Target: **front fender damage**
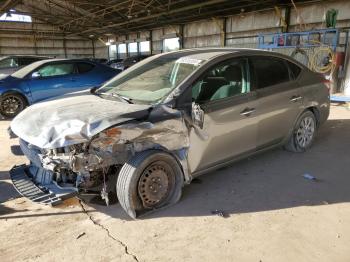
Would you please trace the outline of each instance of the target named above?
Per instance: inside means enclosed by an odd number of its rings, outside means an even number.
[[[39,155],[43,168],[55,172],[62,181],[67,181],[67,178],[63,179],[61,177],[69,177],[70,182],[73,178],[76,187],[84,190],[88,190],[100,184],[101,196],[109,203],[108,192],[111,188],[115,188],[115,182],[112,186],[108,187],[106,181],[116,181],[108,178],[111,176],[116,176],[119,171],[120,167],[130,159],[137,153],[152,149],[158,149],[166,151],[175,157],[183,170],[184,178],[185,183],[189,183],[191,179],[190,173],[188,169],[187,156],[189,145],[189,125],[186,121],[183,112],[165,106],[161,106],[150,113],[149,117],[145,120],[134,120],[110,127],[92,137],[88,142],[74,145],[70,145],[59,149],[55,149],[45,150]]]

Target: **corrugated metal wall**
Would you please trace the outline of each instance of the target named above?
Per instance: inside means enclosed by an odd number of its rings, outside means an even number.
[[[183,25],[168,26],[147,31],[136,32],[128,35],[113,36],[116,43],[120,43],[126,40],[143,39],[152,39],[152,54],[162,53],[163,49],[163,39],[170,35],[182,35],[182,48],[209,47],[218,47],[224,45],[223,36],[226,36],[225,46],[254,48],[257,47],[257,33],[281,32],[280,19],[273,10],[231,16],[224,19],[211,19],[199,21]],[[1,34],[0,37],[0,55],[7,54],[39,54],[63,57],[66,55],[69,57],[92,57],[94,53],[96,58],[108,57],[108,47],[98,40],[93,43],[90,39],[72,38],[63,40],[63,36],[59,37],[53,35],[57,30],[47,25],[37,25],[34,29],[39,28],[46,32],[45,36],[41,35],[33,35],[29,33],[33,31],[32,24],[8,23],[0,23]],[[350,27],[350,0],[339,0],[298,6],[299,12],[305,23],[307,24],[305,29],[320,28],[324,28],[324,14],[329,9],[334,8],[339,10],[338,21],[338,27]],[[290,18],[290,31],[298,31],[300,19],[292,7]],[[10,28],[14,28],[17,30],[23,30],[23,35],[13,35]],[[4,35],[5,30],[9,28],[9,34]],[[283,15],[286,9],[281,9]],[[223,31],[225,28],[225,35]]]
[[[184,48],[208,47],[212,47],[221,46],[221,42],[222,22],[221,20],[204,20],[206,21],[201,21],[193,23],[188,24],[184,26],[183,33]]]
[[[225,19],[209,19],[186,24],[182,26],[182,31],[179,25],[162,28],[152,29],[152,40],[153,54],[161,53],[163,49],[163,40],[167,35],[177,33],[180,37],[182,32],[183,48],[210,47],[218,47],[223,45],[223,30],[225,29],[226,40],[225,42],[226,46],[252,48],[256,48],[258,41],[257,35],[260,33],[270,33],[281,32],[280,17],[276,14],[275,10],[269,10],[251,13],[245,13],[226,18],[226,26],[223,25]],[[330,9],[334,8],[339,10],[338,21],[337,27],[345,28],[350,26],[350,0],[338,0],[336,1],[325,2],[306,5],[299,5],[298,10],[300,15],[306,24],[305,30],[325,28],[324,20],[325,12]],[[299,23],[300,19],[293,8],[291,10],[289,32],[300,31]],[[140,35],[149,33],[149,30],[144,32],[139,32]],[[285,9],[281,9],[281,14],[285,15]],[[129,36],[128,39],[135,39]]]
[[[93,57],[94,50],[93,49],[93,45],[91,40],[77,37],[65,37],[55,28],[51,26],[43,24],[35,24],[27,23],[5,22],[0,22],[0,55],[24,54],[35,55],[42,55],[56,57]],[[104,46],[104,51],[100,53],[105,57],[107,56],[105,52],[106,47]],[[35,30],[40,30],[41,33],[35,33]]]

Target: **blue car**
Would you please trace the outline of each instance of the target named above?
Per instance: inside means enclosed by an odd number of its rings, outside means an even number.
[[[98,63],[86,60],[66,59],[51,59],[49,60],[44,60],[33,63],[25,67],[10,75],[3,77],[0,81],[0,114],[7,118],[11,118],[15,116],[27,106],[43,100],[69,93],[83,90],[98,86],[118,74],[121,71]]]

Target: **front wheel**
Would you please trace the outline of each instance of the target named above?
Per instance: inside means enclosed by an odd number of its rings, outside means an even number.
[[[117,182],[117,194],[119,202],[124,210],[128,213],[129,216],[135,219],[138,216],[153,210],[176,203],[180,199],[183,183],[183,175],[182,170],[174,157],[167,153],[157,150],[150,150],[139,153],[123,165],[122,169],[120,170]]]
[[[315,137],[317,127],[315,115],[310,111],[305,111],[299,118],[294,128],[290,138],[286,145],[285,144],[285,149],[292,152],[304,152],[311,147]]]
[[[14,117],[22,111],[26,106],[26,102],[24,98],[21,95],[17,94],[5,94],[0,100],[0,114],[6,118],[12,118]]]

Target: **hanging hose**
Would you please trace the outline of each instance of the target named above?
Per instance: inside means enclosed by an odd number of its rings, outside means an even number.
[[[314,71],[320,73],[324,74],[328,73],[332,74],[335,69],[336,65],[335,64],[335,55],[332,49],[328,46],[322,46],[314,48],[313,53],[309,58],[309,68]]]

